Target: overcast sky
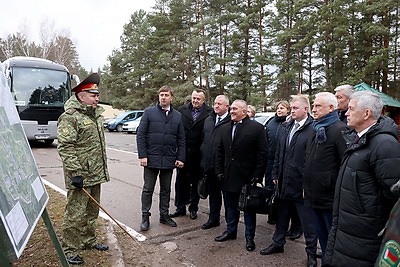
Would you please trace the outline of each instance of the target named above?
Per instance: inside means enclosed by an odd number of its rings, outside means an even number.
[[[140,9],[150,11],[156,0],[72,0],[66,1],[44,0],[14,0],[10,1],[4,1],[0,6],[0,37],[4,38],[9,34],[23,31],[24,28],[28,29],[28,38],[32,41],[39,42],[39,30],[41,23],[46,22],[55,33],[67,32],[71,40],[75,43],[81,65],[86,69],[95,71],[107,64],[107,57],[112,54],[112,49],[120,47],[120,37],[123,31],[123,26],[129,22],[131,14]]]

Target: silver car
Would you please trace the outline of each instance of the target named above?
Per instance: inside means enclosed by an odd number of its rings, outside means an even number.
[[[137,129],[140,123],[141,117],[138,118],[132,121],[127,122],[123,124],[122,131],[126,132],[130,134],[135,133],[137,133]]]

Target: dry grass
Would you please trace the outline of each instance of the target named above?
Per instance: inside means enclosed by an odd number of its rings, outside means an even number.
[[[21,256],[17,261],[13,262],[13,266],[62,266],[42,218],[41,217],[33,232]],[[47,191],[49,195],[49,202],[46,208],[48,212],[57,235],[60,240],[61,232],[61,228],[66,200],[64,196],[47,187]],[[112,266],[112,263],[110,262],[111,256],[109,251],[104,252],[100,252],[96,250],[86,250],[81,253],[82,258],[85,260],[85,266]],[[104,220],[99,219],[97,229],[100,242],[108,243],[100,238],[105,237],[103,224],[105,224]]]
[[[138,242],[133,240],[115,225],[113,227],[114,233],[118,241],[118,245],[121,253],[117,253],[112,250],[102,252],[95,250],[88,250],[80,251],[80,255],[85,261],[84,266],[114,266],[113,261],[122,254],[123,261],[126,266],[140,266],[144,267],[155,266],[169,266],[176,265],[176,262],[169,264],[170,256],[164,251],[161,252],[159,247],[155,244],[150,244],[143,242]],[[62,266],[42,218],[40,218],[21,256],[17,261],[13,262],[12,266],[19,266],[23,267],[30,266]],[[48,212],[55,230],[60,240],[61,234],[62,224],[66,199],[64,196],[50,188],[46,187],[48,193],[50,198],[46,208]],[[104,244],[108,244],[106,237],[107,226],[109,223],[103,219],[99,218],[98,221],[97,231],[98,241]],[[155,259],[158,261],[154,264]]]

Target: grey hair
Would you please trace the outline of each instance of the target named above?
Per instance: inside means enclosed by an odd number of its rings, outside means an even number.
[[[333,94],[329,92],[320,92],[315,95],[315,97],[323,97],[324,101],[329,105],[333,105],[333,108],[336,109],[337,109],[338,105],[338,103],[337,99],[334,94]]]
[[[225,104],[229,105],[229,100],[228,96],[224,95],[217,95],[215,99],[219,98],[223,98],[223,100],[225,103]]]
[[[350,99],[354,99],[358,100],[358,107],[363,110],[369,109],[371,111],[373,119],[377,120],[380,116],[384,105],[378,94],[368,91],[358,91],[354,93],[353,93]]]
[[[234,103],[240,103],[241,106],[244,106],[244,110],[245,108],[247,112],[247,110],[248,106],[246,101],[244,100],[238,99],[234,101],[233,101],[232,105]]]
[[[335,88],[334,90],[335,92],[339,91],[343,91],[346,97],[350,99],[351,96],[354,92],[354,87],[352,85],[346,84],[345,85],[341,85]]]

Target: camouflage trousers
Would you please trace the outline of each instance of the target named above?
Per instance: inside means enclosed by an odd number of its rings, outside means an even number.
[[[63,228],[62,239],[62,246],[67,257],[74,255],[80,249],[92,248],[96,243],[95,223],[99,213],[99,208],[82,190],[70,189],[67,193],[67,201],[62,228]],[[85,188],[90,195],[100,203],[100,184],[94,186],[86,187]]]

